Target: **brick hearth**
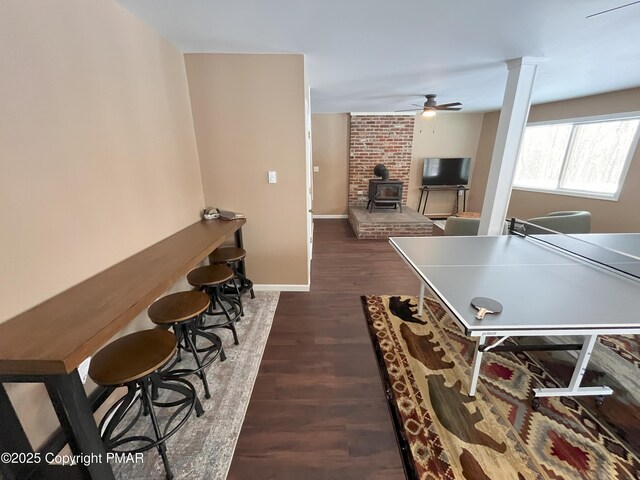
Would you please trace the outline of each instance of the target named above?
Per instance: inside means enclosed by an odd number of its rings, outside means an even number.
[[[414,210],[407,207],[403,207],[403,214],[394,209],[387,212],[376,211],[370,214],[364,207],[353,206],[349,208],[349,221],[358,239],[383,239],[394,236],[431,236],[433,231],[433,222],[428,218],[423,216]]]

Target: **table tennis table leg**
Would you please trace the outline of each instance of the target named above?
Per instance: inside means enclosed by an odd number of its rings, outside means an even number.
[[[483,335],[477,339],[471,373],[469,389],[468,396],[475,396],[483,353],[481,350],[482,345],[484,345],[486,339]]]
[[[597,335],[589,335],[584,337],[583,345],[581,350],[568,387],[566,388],[533,388],[535,398],[536,397],[586,396],[593,396],[600,397],[599,404],[602,400],[605,395],[611,395],[613,392],[611,388],[605,386],[595,387],[582,387],[580,386],[585,373],[593,350],[597,340]]]
[[[424,283],[420,282],[420,286],[418,304],[418,316],[421,317],[423,312],[424,296],[425,292],[425,288]]]
[[[577,390],[580,386],[583,377],[590,359],[593,348],[597,339],[597,335],[586,336],[585,338],[570,382],[569,389],[573,391]]]

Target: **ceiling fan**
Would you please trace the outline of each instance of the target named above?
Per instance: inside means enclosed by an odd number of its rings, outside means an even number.
[[[422,115],[428,117],[436,116],[436,111],[457,111],[461,110],[460,106],[463,105],[459,102],[456,102],[438,105],[435,99],[437,95],[433,94],[425,94],[426,100],[423,105],[413,104],[414,106],[419,107],[419,109],[399,110],[397,112],[419,111],[422,110]]]

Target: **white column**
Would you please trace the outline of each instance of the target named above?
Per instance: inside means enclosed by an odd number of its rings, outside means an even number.
[[[543,59],[530,57],[523,57],[507,61],[508,75],[504,98],[499,120],[489,174],[486,188],[478,235],[498,235],[502,233],[503,228],[511,193],[511,189],[516,166],[517,158],[529,111],[533,84],[537,66]]]

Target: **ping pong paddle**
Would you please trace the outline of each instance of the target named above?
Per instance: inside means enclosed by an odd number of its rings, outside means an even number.
[[[476,297],[471,300],[471,305],[477,309],[478,309],[478,313],[476,315],[476,319],[482,320],[486,314],[496,314],[502,312],[503,308],[502,304],[492,299],[484,297]]]

